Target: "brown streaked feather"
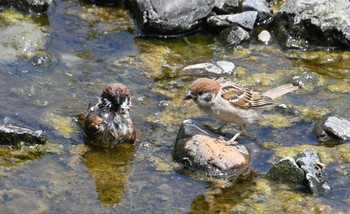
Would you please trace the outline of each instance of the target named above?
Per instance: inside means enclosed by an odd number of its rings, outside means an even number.
[[[99,126],[102,122],[103,120],[100,116],[93,114],[88,114],[85,121],[85,128],[84,126],[85,131],[88,135],[92,135],[97,133],[99,130]]]
[[[222,88],[222,97],[227,100],[237,107],[241,108],[260,107],[270,105],[274,104],[273,103],[272,99],[268,97],[264,96],[259,92],[257,92],[247,88],[243,88],[231,83],[232,84],[226,86]]]
[[[196,80],[189,86],[189,90],[193,92],[211,92],[215,94],[217,94],[220,90],[220,84],[213,79],[205,78],[200,78]]]

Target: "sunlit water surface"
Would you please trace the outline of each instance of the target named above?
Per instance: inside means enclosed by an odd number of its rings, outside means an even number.
[[[346,52],[332,53],[325,52],[313,53],[280,50],[275,43],[268,46],[258,44],[234,50],[224,48],[214,35],[202,33],[175,39],[149,39],[140,37],[132,18],[124,8],[95,7],[78,1],[67,1],[57,0],[46,15],[28,17],[30,22],[44,29],[46,41],[41,49],[47,57],[27,57],[16,54],[15,60],[0,60],[0,119],[6,122],[46,131],[49,137],[50,150],[39,158],[18,166],[4,167],[0,182],[0,205],[5,212],[20,213],[178,213],[228,212],[233,209],[245,211],[241,206],[249,207],[246,211],[310,212],[320,210],[326,213],[345,211],[350,207],[350,183],[347,177],[350,170],[349,153],[340,162],[332,162],[326,170],[328,179],[333,188],[330,193],[318,198],[312,196],[303,190],[278,189],[269,194],[253,180],[270,168],[274,153],[273,148],[301,145],[323,146],[316,141],[312,133],[313,122],[319,117],[328,113],[334,113],[348,118],[350,99],[349,92],[350,54]],[[281,102],[307,110],[297,119],[291,116],[290,124],[280,127],[267,124],[257,124],[248,128],[248,133],[241,138],[241,143],[246,144],[253,152],[250,179],[233,184],[203,178],[181,170],[180,166],[173,163],[171,153],[181,120],[194,117],[197,121],[217,126],[221,123],[201,113],[194,105],[181,100],[192,77],[182,73],[182,67],[196,63],[211,62],[216,60],[234,61],[237,71],[232,77],[247,86],[262,90],[284,83],[305,72],[316,75],[316,83],[311,83],[296,93],[285,96]],[[114,81],[119,81],[127,85],[132,92],[133,98],[132,116],[137,129],[137,142],[133,145],[123,145],[112,151],[85,147],[77,114],[85,110],[90,102],[95,102],[104,85]],[[225,132],[235,132],[238,127],[228,126]],[[270,208],[265,207],[258,201],[268,201]],[[273,146],[264,146],[267,142],[274,142]],[[310,210],[319,202],[321,207]],[[267,114],[279,114],[270,109]]]

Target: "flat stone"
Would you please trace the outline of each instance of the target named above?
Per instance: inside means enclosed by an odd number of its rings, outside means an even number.
[[[18,146],[18,144],[23,143],[32,145],[37,144],[42,144],[46,143],[47,139],[47,136],[45,132],[41,130],[34,130],[22,127],[16,126],[11,124],[7,124],[5,125],[0,125],[0,145],[5,145]]]
[[[188,66],[187,66],[183,69],[183,73],[188,74],[194,74],[192,73],[201,74],[214,74],[218,75],[223,74],[231,75],[234,71],[235,66],[234,63],[227,61],[216,61],[218,62],[211,63],[207,62],[205,63],[201,63]]]
[[[258,15],[258,11],[248,11],[244,12],[230,15],[223,15],[211,16],[207,18],[207,23],[211,26],[219,27],[240,26],[243,28],[251,30],[253,29],[254,25]]]

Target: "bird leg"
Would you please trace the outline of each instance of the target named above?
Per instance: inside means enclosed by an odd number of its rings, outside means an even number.
[[[243,124],[241,125],[240,126],[240,131],[233,136],[233,138],[232,138],[228,141],[226,141],[226,144],[230,145],[234,145],[238,143],[239,142],[235,141],[242,133],[245,129],[247,127],[245,126],[247,125]]]

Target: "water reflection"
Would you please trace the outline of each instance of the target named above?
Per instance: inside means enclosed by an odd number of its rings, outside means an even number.
[[[134,153],[135,145],[126,144],[122,144],[117,146],[113,149],[108,149],[93,148],[91,149],[83,155],[83,162],[87,168],[89,173],[92,175],[95,180],[96,190],[98,197],[99,201],[103,204],[110,205],[116,204],[120,202],[125,192],[125,187],[129,177],[132,158]]]

